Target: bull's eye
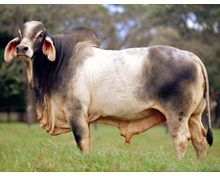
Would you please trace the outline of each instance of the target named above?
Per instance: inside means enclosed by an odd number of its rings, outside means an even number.
[[[42,39],[43,37],[43,33],[39,34],[41,35],[38,35],[37,39]]]

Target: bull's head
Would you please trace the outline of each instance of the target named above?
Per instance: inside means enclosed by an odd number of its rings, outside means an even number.
[[[33,87],[34,89],[33,80],[33,70],[32,72],[33,67],[32,65],[33,59],[39,52],[43,52],[51,62],[55,60],[56,53],[55,48],[53,42],[51,38],[48,34],[44,26],[41,22],[33,21],[30,22],[27,22],[20,27],[18,37],[17,37],[10,41],[6,47],[4,55],[4,58],[6,62],[10,62],[14,57],[19,58],[24,60],[27,65],[27,71],[29,83],[32,89]]]

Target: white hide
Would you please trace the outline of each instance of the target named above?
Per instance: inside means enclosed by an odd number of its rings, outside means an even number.
[[[143,116],[138,114],[143,111],[152,106],[156,102],[148,102],[148,103],[139,101],[135,96],[135,92],[141,85],[139,85],[141,78],[142,64],[148,52],[147,48],[142,48],[128,49],[121,51],[109,51],[93,48],[88,52],[93,53],[93,57],[87,58],[83,66],[79,68],[80,75],[78,79],[74,93],[79,99],[86,107],[84,107],[85,111],[89,112],[89,121],[95,120],[99,117],[113,116],[117,119],[126,120],[132,120],[140,118],[143,118]]]

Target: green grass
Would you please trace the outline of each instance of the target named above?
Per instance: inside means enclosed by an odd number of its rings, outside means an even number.
[[[195,150],[190,142],[184,159],[178,159],[175,155],[174,148],[171,136],[165,133],[165,127],[161,125],[155,127],[142,134],[133,137],[130,145],[124,145],[124,138],[120,136],[119,131],[116,127],[99,124],[97,132],[93,127],[92,131],[93,141],[91,153],[82,153],[76,146],[72,133],[68,133],[57,136],[52,136],[46,133],[46,131],[41,129],[39,124],[36,124],[29,127],[25,124],[19,123],[13,123],[9,124],[5,123],[0,123],[0,172],[11,171],[27,171],[31,172],[36,171],[88,171],[131,171],[159,171],[157,172],[166,171],[199,171],[203,172],[208,171],[220,171],[220,130],[213,130],[214,134],[214,143],[212,147],[207,149],[207,156],[205,160],[201,161],[197,159]]]

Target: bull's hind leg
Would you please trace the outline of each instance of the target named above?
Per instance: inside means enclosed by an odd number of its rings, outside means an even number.
[[[191,135],[192,143],[197,153],[197,157],[200,159],[204,159],[206,155],[206,132],[203,126],[201,121],[202,113],[205,107],[206,103],[205,99],[203,99],[200,104],[196,110],[192,115],[189,120],[189,128]]]
[[[190,132],[188,126],[188,122],[189,116],[182,111],[181,111],[177,113],[175,112],[168,112],[167,115],[167,120],[169,131],[173,139],[173,141],[176,153],[179,158],[183,157],[184,156],[188,145],[188,141],[189,141],[191,137]]]

